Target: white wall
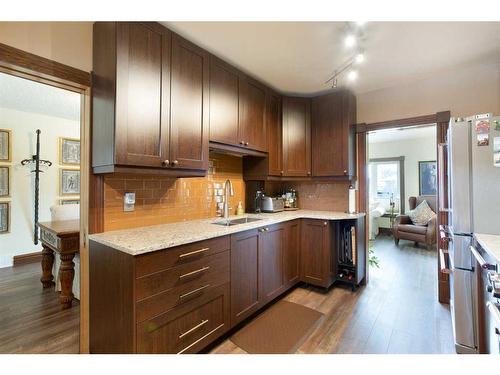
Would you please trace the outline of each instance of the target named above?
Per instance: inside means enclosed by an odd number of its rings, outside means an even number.
[[[500,62],[491,64],[476,65],[454,69],[449,69],[436,73],[431,77],[357,95],[357,122],[362,123],[370,123],[433,114],[440,111],[450,110],[453,117],[462,117],[487,112],[500,113]]]
[[[404,166],[405,200],[405,211],[409,211],[408,202],[409,196],[419,196],[419,191],[418,162],[422,161],[437,160],[436,147],[436,137],[430,137],[428,138],[418,138],[407,140],[402,140],[386,142],[369,143],[369,158],[384,158],[405,156]],[[380,217],[379,224],[383,227],[389,227],[384,219]]]
[[[11,200],[11,233],[0,234],[0,268],[12,265],[14,255],[29,253],[41,250],[41,246],[33,244],[34,187],[34,175],[29,168],[21,166],[21,160],[31,157],[36,151],[36,129],[41,129],[41,158],[52,161],[53,165],[40,174],[40,202],[39,221],[50,221],[50,206],[59,202],[59,174],[58,137],[80,138],[80,122],[33,113],[23,112],[0,107],[0,128],[12,130],[12,144],[13,142],[11,169],[12,176],[11,183],[11,198],[0,199],[4,201]]]

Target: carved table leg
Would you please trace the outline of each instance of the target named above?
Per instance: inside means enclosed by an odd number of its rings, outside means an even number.
[[[42,244],[42,259],[41,263],[42,271],[42,276],[40,280],[43,284],[43,288],[48,288],[54,285],[52,271],[54,260],[54,254],[53,250],[49,248]]]
[[[76,253],[68,253],[66,254],[60,254],[61,264],[59,271],[60,280],[61,282],[61,292],[59,298],[61,304],[63,309],[70,308],[72,304],[72,301],[74,296],[72,292],[73,281],[75,272],[74,271],[74,265],[73,260]]]

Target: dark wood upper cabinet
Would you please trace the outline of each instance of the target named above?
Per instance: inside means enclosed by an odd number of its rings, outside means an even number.
[[[266,101],[266,88],[254,80],[241,74],[239,84],[240,89],[239,94],[239,131],[240,141],[243,146],[255,150],[267,152],[266,121],[265,123]]]
[[[352,178],[355,174],[355,129],[353,125],[356,123],[356,103],[354,95],[346,90],[312,98],[312,172],[313,176],[345,176]]]
[[[203,175],[208,165],[208,53],[179,37],[157,23],[129,22],[95,22],[93,33],[93,146],[92,161],[94,173],[109,173],[121,171],[142,173],[148,170],[175,175]]]
[[[268,93],[266,106],[267,108],[266,121],[268,148],[268,174],[272,176],[280,176],[284,173],[283,168],[282,120],[281,97],[280,95],[273,93]]]
[[[170,156],[171,162],[175,168],[196,169],[208,169],[208,143],[209,121],[208,117],[209,87],[209,56],[207,52],[175,34],[172,39],[172,61],[170,95]]]
[[[285,287],[284,272],[284,256],[286,240],[286,229],[285,224],[278,224],[260,229],[259,240],[259,283],[261,302],[264,303],[273,299],[284,291]]]
[[[313,285],[324,287],[328,287],[333,283],[332,250],[331,248],[332,240],[331,236],[333,232],[328,221],[311,219],[302,219],[301,224],[300,264],[301,269],[300,274],[301,281],[309,283]]]
[[[311,100],[308,98],[292,97],[283,97],[283,166],[284,176],[311,176]]]
[[[234,326],[249,316],[259,308],[261,304],[259,292],[259,263],[258,259],[259,237],[259,231],[255,229],[231,235],[231,281],[231,326]]]
[[[212,55],[210,61],[210,141],[233,145],[239,145],[238,125],[239,119],[239,74],[237,70]]]
[[[169,75],[170,50],[169,52],[170,35],[157,32],[141,24],[135,23],[119,23],[117,27],[116,91],[116,164],[136,166],[144,166],[159,167],[168,149],[168,112],[166,117],[162,116],[162,74],[168,81]]]

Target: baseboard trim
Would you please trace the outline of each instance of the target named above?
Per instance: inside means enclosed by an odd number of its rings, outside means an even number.
[[[42,252],[40,251],[41,252],[36,252],[14,256],[13,259],[13,266],[24,264],[39,262],[41,262],[42,256]]]

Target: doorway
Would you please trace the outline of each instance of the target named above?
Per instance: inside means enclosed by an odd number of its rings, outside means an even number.
[[[0,203],[2,209],[0,243],[0,305],[2,320],[0,327],[0,353],[77,353],[81,351],[80,333],[82,329],[80,309],[86,297],[86,272],[87,255],[85,246],[81,247],[80,242],[85,242],[88,223],[88,170],[89,102],[90,80],[85,78],[83,72],[0,44],[5,53],[0,58],[0,154],[10,155],[0,161],[0,184],[2,192]],[[42,243],[48,240],[51,233],[44,234],[40,229],[44,223],[75,221],[76,255],[70,259],[53,250],[53,263],[50,267],[52,278],[45,289],[41,281],[44,277],[43,269]],[[67,286],[68,273],[59,272],[61,261],[67,265],[74,265],[73,285],[69,287],[70,303],[61,304],[61,286]],[[36,177],[37,161],[39,173],[37,190]]]

